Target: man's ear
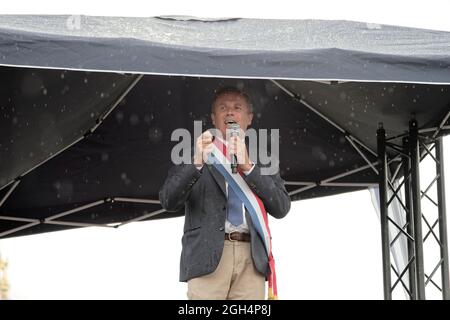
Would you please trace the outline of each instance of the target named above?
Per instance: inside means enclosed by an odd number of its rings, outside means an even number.
[[[214,113],[211,113],[211,117],[212,123],[215,127],[215,118]]]
[[[253,117],[253,113],[250,113],[249,116],[249,120],[247,126],[251,126],[252,121]]]

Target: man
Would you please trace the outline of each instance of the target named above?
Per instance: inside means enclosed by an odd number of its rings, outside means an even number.
[[[213,136],[208,129],[196,140],[196,149],[192,164],[177,165],[172,168],[160,192],[161,206],[168,211],[176,211],[185,206],[185,220],[180,269],[180,281],[188,282],[188,299],[265,299],[265,281],[270,272],[268,254],[263,239],[255,229],[255,223],[252,219],[247,208],[222,174],[207,161],[214,147]],[[260,198],[267,212],[276,218],[283,218],[290,210],[290,199],[279,174],[271,175],[263,175],[258,164],[249,159],[246,145],[242,136],[232,136],[226,141],[228,125],[235,123],[244,131],[251,125],[253,116],[251,103],[247,94],[235,88],[224,88],[216,93],[212,106],[211,120],[218,132],[216,138],[227,147],[229,153],[236,156],[238,170],[242,172],[243,179],[254,194]]]

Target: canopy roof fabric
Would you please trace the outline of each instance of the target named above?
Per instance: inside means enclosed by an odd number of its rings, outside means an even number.
[[[0,65],[47,67],[53,68],[161,74],[280,79],[306,79],[433,83],[450,83],[450,33],[437,31],[344,21],[228,19],[211,20],[177,17],[133,18],[77,16],[5,16],[0,16]]]
[[[164,214],[158,202],[158,192],[171,165],[171,149],[178,141],[171,141],[171,133],[178,128],[186,128],[192,132],[194,119],[202,121],[204,129],[211,127],[210,114],[212,97],[216,88],[232,85],[243,89],[250,94],[254,107],[254,129],[280,129],[280,170],[293,200],[323,196],[364,188],[379,181],[374,169],[376,159],[376,132],[379,122],[383,123],[388,136],[403,135],[412,116],[418,121],[422,135],[439,136],[449,132],[450,72],[450,33],[339,21],[289,21],[232,19],[214,21],[165,18],[126,18],[47,16],[0,16],[0,134],[0,237],[26,234],[94,224],[114,224],[143,219],[173,217],[184,213]]]

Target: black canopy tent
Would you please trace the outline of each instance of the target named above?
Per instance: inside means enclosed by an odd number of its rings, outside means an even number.
[[[382,194],[387,196],[388,182],[403,177],[412,177],[403,185],[414,187],[415,165],[402,162],[402,155],[411,160],[414,145],[404,143],[415,138],[412,133],[416,127],[417,151],[424,155],[450,130],[450,33],[354,22],[232,19],[213,20],[176,17],[134,18],[67,16],[0,16],[0,107],[2,111],[0,133],[0,237],[9,237],[74,227],[92,226],[117,227],[133,221],[180,216],[182,212],[170,214],[161,209],[158,199],[158,191],[171,164],[170,151],[177,141],[171,141],[171,133],[178,128],[193,129],[193,120],[201,120],[205,128],[210,126],[210,104],[215,88],[230,84],[244,89],[252,96],[255,114],[253,128],[280,129],[280,169],[293,201],[356,190],[380,184]],[[390,298],[390,264],[388,255],[384,254],[386,298]],[[382,196],[382,230],[389,228],[386,211],[389,201]],[[417,215],[421,207],[411,199],[406,212]],[[448,296],[448,279],[443,279],[443,290]],[[443,259],[442,270],[448,267],[448,254]],[[417,278],[422,277],[419,260]],[[384,252],[389,242],[384,235]],[[412,298],[422,298],[416,292]]]

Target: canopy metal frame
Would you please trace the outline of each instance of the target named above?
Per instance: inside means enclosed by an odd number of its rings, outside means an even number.
[[[383,274],[384,296],[385,300],[391,300],[394,289],[400,283],[411,300],[426,300],[426,286],[431,284],[440,291],[444,300],[450,300],[449,277],[449,265],[446,216],[444,169],[442,137],[437,136],[450,115],[450,111],[431,136],[424,136],[420,134],[417,121],[413,118],[410,122],[408,133],[396,138],[402,138],[402,146],[392,143],[393,137],[387,138],[382,123],[377,131],[377,146],[380,172],[379,179],[380,211],[383,266]],[[390,249],[401,236],[407,240],[408,262],[403,270],[398,270],[391,264]],[[439,248],[440,258],[430,273],[425,272],[425,257],[434,258],[424,254],[424,242],[432,235],[435,243]],[[429,185],[422,191],[420,181],[420,163],[426,158],[430,158],[435,162],[436,174]],[[404,210],[406,224],[402,226],[398,225],[389,215],[389,207],[395,198]],[[422,204],[425,200],[431,202],[437,210],[437,218],[431,225],[422,209]],[[401,157],[402,160],[392,175],[388,161],[388,148]],[[433,199],[428,193],[435,184],[437,188],[437,199]],[[439,282],[432,278],[440,268],[441,277]],[[389,236],[391,228],[397,231],[397,235],[391,240]],[[400,167],[403,167],[403,178],[397,178]],[[394,181],[400,182],[396,188]],[[438,225],[439,233],[434,232]],[[399,196],[402,189],[404,197]],[[408,273],[408,279],[403,278]],[[389,198],[388,193],[393,193]],[[422,233],[426,230],[425,237]]]
[[[333,127],[343,133],[347,142],[367,164],[331,177],[317,181],[286,181],[285,185],[300,186],[300,188],[290,191],[288,195],[292,196],[316,187],[372,187],[379,185],[382,243],[384,299],[392,299],[392,292],[400,282],[412,299],[425,299],[424,287],[430,282],[441,290],[444,299],[450,299],[447,233],[446,224],[443,152],[442,137],[438,136],[441,130],[450,129],[446,123],[450,116],[450,110],[444,117],[438,127],[418,129],[417,122],[413,121],[408,133],[386,138],[384,128],[380,127],[377,132],[377,151],[373,150],[353,134],[339,126],[334,120],[320,112],[297,93],[293,92],[275,80],[269,80],[305,108],[315,113]],[[102,199],[67,210],[43,219],[22,218],[11,215],[0,215],[0,220],[23,222],[23,225],[1,232],[0,238],[12,235],[17,232],[42,224],[61,225],[71,227],[94,227],[117,228],[133,222],[144,220],[166,212],[163,208],[120,223],[103,224],[84,223],[57,219],[98,206],[119,202],[126,203],[160,205],[160,200],[117,197]],[[433,182],[437,182],[438,190],[438,200],[434,202],[438,208],[440,218],[431,225],[422,217],[420,209],[420,200],[424,197],[431,199],[427,194],[429,188],[423,192],[420,191],[419,173],[419,163],[424,156],[430,155],[433,149],[437,150],[435,155],[437,175]],[[4,186],[0,190],[10,185],[9,189],[0,201],[0,207],[19,185],[22,178],[24,176],[93,133],[126,96],[144,75],[137,75],[136,78],[111,107],[97,119],[96,124],[82,136],[66,147],[40,163]],[[423,271],[423,242],[431,235],[440,245],[441,259],[429,276]],[[405,269],[398,272],[390,261],[390,248],[401,235],[407,237],[409,260]],[[388,216],[387,209],[394,197],[400,201],[406,213],[407,221],[406,226],[400,226]],[[379,178],[379,183],[364,182],[354,183],[337,181],[340,179],[365,170],[372,170]],[[395,189],[393,183],[403,166],[405,172],[403,182]],[[442,275],[441,288],[432,278],[440,266]],[[389,233],[390,226],[399,230],[397,236],[390,242]],[[422,238],[421,221],[424,220],[430,231]],[[406,192],[404,202],[397,194],[402,186]],[[403,138],[403,146],[394,145],[391,140]],[[432,137],[426,139],[419,134],[433,132]],[[408,287],[402,277],[409,271]],[[391,280],[391,269],[397,278],[392,286]],[[387,194],[388,188],[392,189],[393,195],[389,200]],[[398,165],[391,176],[390,167],[395,164]],[[387,148],[394,150],[394,155],[388,156]],[[439,224],[439,238],[433,230]],[[420,149],[419,142],[422,147],[422,155],[417,156]]]

